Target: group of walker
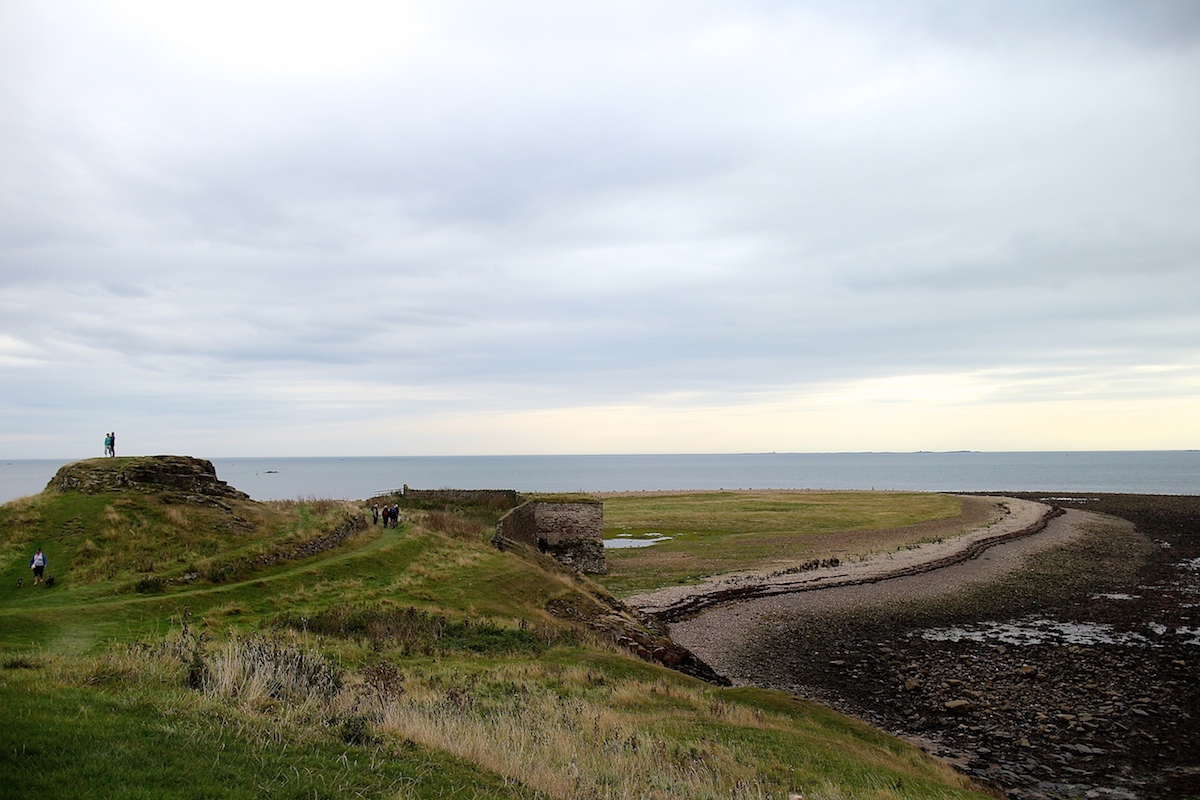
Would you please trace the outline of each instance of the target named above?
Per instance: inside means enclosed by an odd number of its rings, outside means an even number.
[[[399,505],[385,506],[381,509],[377,504],[372,509],[373,523],[378,524],[382,516],[384,528],[390,527],[397,528],[399,521]]]
[[[104,443],[104,455],[107,457],[115,457],[115,432],[110,432],[105,434]]]

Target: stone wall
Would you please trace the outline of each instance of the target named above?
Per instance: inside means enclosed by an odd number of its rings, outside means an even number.
[[[589,573],[603,573],[607,571],[603,541],[603,505],[599,502],[555,502],[534,500],[516,507],[499,520],[494,541],[501,548],[507,542],[523,544],[550,555],[564,565]]]
[[[414,489],[404,484],[401,494],[406,499],[438,503],[453,503],[467,505],[476,505],[495,508],[512,508],[520,504],[524,499],[514,490],[478,489],[474,490],[454,489]]]

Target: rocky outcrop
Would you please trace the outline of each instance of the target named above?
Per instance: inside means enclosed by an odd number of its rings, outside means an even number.
[[[248,495],[233,488],[217,478],[214,466],[210,461],[184,456],[170,456],[162,455],[85,460],[61,467],[46,489],[60,492],[77,491],[89,494],[112,491],[134,491],[179,493],[201,499],[249,500]]]
[[[571,599],[562,598],[550,601],[545,608],[555,618],[583,624],[605,638],[643,660],[659,664],[716,685],[728,686],[732,683],[688,649],[672,640],[665,626],[653,618],[623,604],[610,597],[601,597],[586,602],[581,595]]]

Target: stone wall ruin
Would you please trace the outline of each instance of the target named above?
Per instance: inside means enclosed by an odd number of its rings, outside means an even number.
[[[602,574],[607,572],[603,540],[603,504],[598,501],[582,501],[562,502],[531,500],[511,510],[499,520],[493,542],[500,550],[511,544],[525,545],[551,556],[564,565],[585,573]]]

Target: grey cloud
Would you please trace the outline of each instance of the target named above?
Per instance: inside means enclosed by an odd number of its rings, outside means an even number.
[[[1006,42],[1010,44],[1031,37],[1074,41],[1093,39],[1124,42],[1143,47],[1192,47],[1200,38],[1200,9],[1190,0],[1148,0],[1136,3],[1108,0],[985,0],[971,3],[960,3],[953,0],[918,0],[901,4],[868,0],[863,3],[850,5],[885,17],[900,18],[942,37],[975,45],[995,46]]]
[[[79,31],[36,30],[52,46],[7,53],[22,67],[0,79],[0,97],[20,112],[0,122],[0,331],[31,348],[49,367],[5,369],[22,409],[86,383],[77,408],[153,405],[174,424],[224,415],[244,420],[353,417],[316,387],[363,385],[374,395],[337,401],[373,409],[536,407],[538,403],[620,403],[672,392],[728,397],[821,381],[1038,364],[1050,370],[1194,361],[1199,194],[1193,13],[1181,4],[1067,4],[940,3],[703,5],[686,18],[646,9],[514,10],[511,20],[467,5],[451,6],[452,45],[411,68],[338,81],[276,85],[175,75]],[[465,41],[491,48],[475,62],[452,51]],[[52,64],[75,41],[82,57]],[[829,46],[830,65],[804,49]]]

